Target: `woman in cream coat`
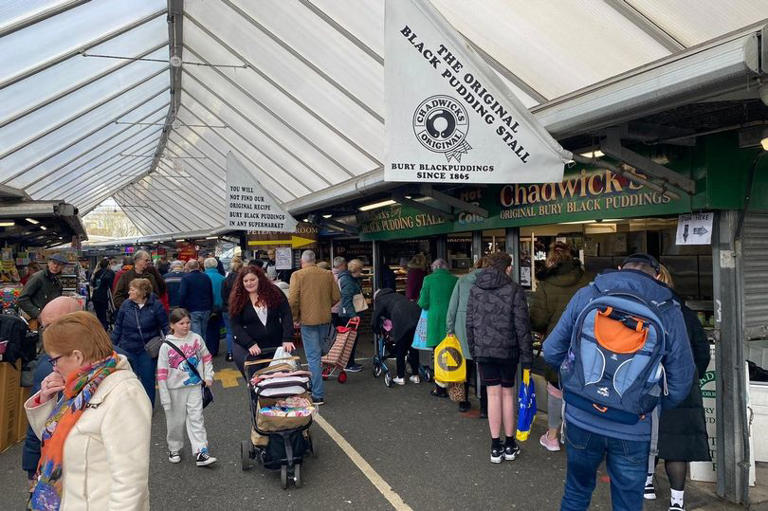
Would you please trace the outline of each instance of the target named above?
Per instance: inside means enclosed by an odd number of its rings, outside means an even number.
[[[47,327],[43,337],[44,348],[50,356],[55,371],[43,380],[40,391],[24,404],[31,427],[42,441],[41,459],[29,505],[30,510],[149,510],[148,484],[151,425],[151,410],[148,397],[124,356],[114,353],[110,339],[94,315],[84,312],[75,312],[62,317]]]

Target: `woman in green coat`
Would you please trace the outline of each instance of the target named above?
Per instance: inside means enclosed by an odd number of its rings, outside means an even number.
[[[475,285],[479,271],[485,265],[485,258],[480,258],[475,264],[475,269],[460,278],[453,290],[446,315],[446,333],[456,335],[461,345],[463,355],[467,361],[467,380],[465,387],[466,400],[459,403],[459,412],[463,413],[470,409],[469,394],[469,383],[475,376],[475,365],[471,363],[472,357],[468,347],[466,326],[467,310],[467,305],[471,288]],[[484,385],[481,390],[481,412],[486,412],[486,394]]]
[[[432,264],[433,273],[424,278],[423,283],[419,297],[418,304],[422,309],[428,311],[427,318],[427,347],[434,348],[443,340],[446,330],[446,315],[453,290],[458,278],[449,272],[447,263],[444,259],[438,258]],[[447,396],[446,389],[437,386],[432,392],[433,395],[441,397]]]

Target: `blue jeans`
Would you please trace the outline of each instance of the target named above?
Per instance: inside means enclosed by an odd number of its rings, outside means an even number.
[[[226,337],[227,353],[232,355],[233,351],[233,343],[234,345],[233,335],[230,324],[230,320],[228,312],[224,312],[222,315],[226,330]]]
[[[323,325],[301,326],[302,341],[309,368],[312,375],[311,379],[312,383],[312,397],[317,398],[324,398],[324,384],[322,376],[322,369],[321,362],[323,337],[329,330],[331,324],[321,324]]]
[[[596,472],[604,457],[610,479],[612,507],[613,511],[642,511],[644,502],[643,494],[649,455],[650,441],[632,441],[613,438],[583,430],[566,420],[567,472],[564,495],[561,504],[561,511],[586,511],[589,507],[593,490],[596,484]]]
[[[190,312],[190,318],[191,324],[190,328],[193,332],[198,334],[201,338],[205,339],[207,330],[208,322],[210,315],[210,311],[196,311],[194,312]]]
[[[142,384],[151,402],[153,409],[155,401],[155,383],[156,361],[145,351],[143,350],[137,353],[127,352],[125,353],[134,372],[138,377]]]

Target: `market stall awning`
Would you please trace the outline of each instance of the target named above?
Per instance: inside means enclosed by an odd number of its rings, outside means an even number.
[[[213,230],[223,225],[226,154],[232,151],[280,201],[304,210],[314,197],[334,198],[343,192],[378,185],[384,146],[383,38],[384,2],[377,0],[298,0],[275,2],[236,0],[89,0],[34,0],[0,4],[0,184],[26,192],[35,200],[66,201],[85,214],[111,195],[145,235]],[[725,8],[717,0],[684,0],[660,3],[647,0],[606,0],[602,2],[555,0],[536,2],[489,0],[460,2],[431,0],[436,7],[545,126],[557,135],[604,124],[608,102],[630,101],[635,89],[599,83],[655,62],[706,50],[708,41],[762,22],[768,17],[768,1],[734,0]],[[707,61],[701,64],[727,69],[727,54]]]

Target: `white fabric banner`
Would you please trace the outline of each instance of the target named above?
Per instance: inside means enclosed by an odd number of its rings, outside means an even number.
[[[260,183],[235,156],[231,151],[227,155],[227,178],[226,182],[227,190],[227,227],[234,230],[257,231],[295,232],[298,222],[281,207],[279,201],[266,190]]]
[[[463,38],[427,0],[387,0],[385,28],[386,129],[388,146],[385,164],[385,181],[463,183],[541,183],[562,181],[564,163],[570,160],[571,154],[560,146],[535,119],[507,86],[469,46]]]

